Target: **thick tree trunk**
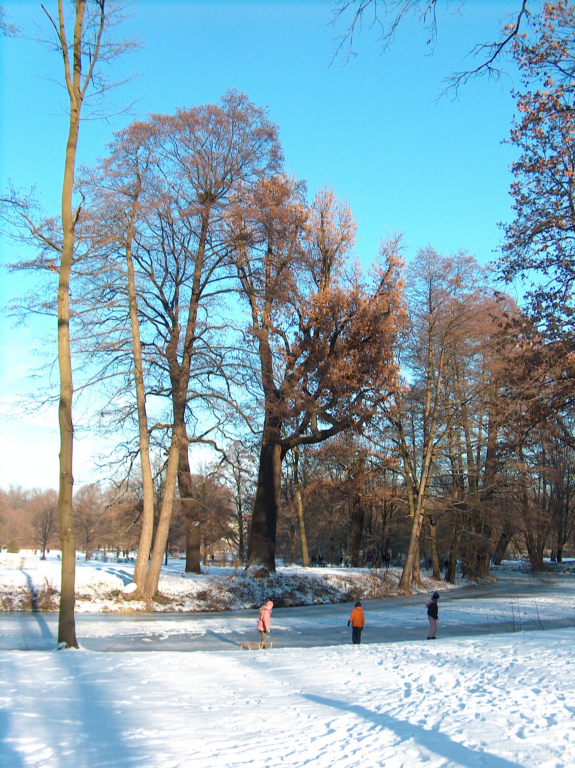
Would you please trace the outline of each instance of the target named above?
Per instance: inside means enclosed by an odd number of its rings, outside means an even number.
[[[489,577],[489,570],[491,555],[491,545],[492,529],[490,525],[484,524],[482,527],[482,539],[477,549],[477,561],[476,572],[477,578],[484,579]]]
[[[264,430],[264,440],[261,448],[258,481],[251,526],[248,551],[248,566],[257,565],[264,566],[271,572],[275,571],[276,536],[277,520],[280,500],[282,455],[280,446],[266,437]]]
[[[183,445],[180,451],[178,469],[178,483],[179,493],[185,519],[186,541],[186,560],[185,573],[201,573],[200,552],[200,540],[199,521],[195,512],[197,507],[193,498],[194,492],[189,463],[189,458],[187,445]]]
[[[201,573],[201,540],[199,523],[191,518],[186,518],[186,558],[185,573]]]
[[[527,548],[531,566],[533,572],[542,572],[545,570],[544,561],[544,550],[538,546],[537,543],[532,536],[528,534],[526,537]]]
[[[420,582],[419,567],[420,545],[420,535],[424,512],[423,508],[424,500],[423,496],[424,488],[423,484],[420,486],[417,498],[415,502],[412,524],[410,542],[406,559],[399,585],[399,589],[407,594],[411,594],[410,584],[415,570],[416,574],[415,579],[416,583]],[[422,477],[425,477],[423,470]]]

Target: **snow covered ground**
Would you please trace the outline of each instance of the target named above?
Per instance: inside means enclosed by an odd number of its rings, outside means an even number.
[[[141,653],[107,654],[79,651],[43,653],[9,652],[0,654],[0,676],[2,680],[1,745],[3,767],[44,766],[102,768],[109,766],[210,766],[214,768],[296,766],[326,767],[381,766],[392,768],[465,766],[563,768],[575,765],[575,661],[573,657],[574,629],[525,633],[437,641],[257,652]]]
[[[273,768],[277,766],[425,768],[518,768],[566,768],[575,766],[575,578],[567,576],[522,588],[521,599],[488,594],[490,587],[454,591],[441,597],[438,641],[425,641],[427,627],[420,597],[364,603],[368,627],[412,627],[422,639],[356,646],[282,647],[281,638],[294,638],[310,624],[323,633],[325,643],[340,643],[349,606],[331,605],[277,610],[272,615],[273,651],[165,652],[32,651],[0,652],[0,762],[3,768],[53,767],[66,768],[150,767]],[[216,624],[221,634],[253,631],[253,611],[190,616],[144,615],[98,617],[92,614],[82,616],[83,637],[96,637],[107,631],[129,638],[134,631],[152,633],[168,642],[170,633],[206,632]],[[574,625],[546,631],[517,631],[528,618],[561,619]],[[498,634],[448,638],[446,633],[487,619]],[[55,621],[55,614],[20,614],[35,617]],[[0,634],[8,619],[17,614],[0,616]]]

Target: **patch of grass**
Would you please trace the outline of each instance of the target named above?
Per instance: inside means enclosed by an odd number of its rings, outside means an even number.
[[[39,611],[51,611],[58,610],[59,606],[59,593],[46,579],[43,587],[36,591],[34,602],[34,608]]]
[[[172,599],[168,596],[165,595],[158,591],[157,590],[152,599],[156,603],[162,605],[167,605],[171,603]]]
[[[9,611],[18,610],[19,608],[14,605],[14,598],[8,595],[2,596],[1,609],[3,611]],[[31,599],[30,602],[31,605]]]
[[[298,605],[299,601],[299,597],[297,592],[291,591],[287,591],[281,594],[274,594],[271,599],[274,603],[274,607],[292,607]]]

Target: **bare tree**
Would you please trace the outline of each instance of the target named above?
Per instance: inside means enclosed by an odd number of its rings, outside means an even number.
[[[37,494],[30,503],[29,510],[31,514],[31,522],[35,540],[42,552],[41,559],[46,560],[46,551],[49,545],[57,531],[58,511],[58,497],[56,491],[50,490],[43,493]]]
[[[101,541],[102,537],[106,538],[110,531],[106,529],[104,522],[106,507],[102,492],[98,484],[91,484],[82,487],[75,493],[74,504],[74,518],[77,540],[80,547],[84,550],[86,562],[91,559],[95,545]]]
[[[13,36],[17,35],[20,31],[18,27],[8,22],[8,15],[2,6],[0,6],[0,34],[8,36]]]
[[[364,25],[378,30],[382,51],[388,49],[393,43],[397,31],[408,16],[417,16],[429,34],[428,44],[435,46],[438,35],[438,0],[333,0],[335,6],[331,24],[335,25],[341,20],[347,23],[344,32],[336,37],[335,59],[340,55],[346,62],[355,55],[354,44]],[[530,6],[535,6],[535,0],[517,0],[516,11],[505,24],[501,33],[496,40],[486,43],[478,43],[471,52],[474,56],[482,56],[483,60],[476,66],[464,71],[456,72],[446,79],[446,86],[444,93],[452,89],[456,92],[460,85],[465,84],[470,78],[487,75],[498,80],[504,72],[500,63],[503,56],[511,47],[530,18]],[[461,0],[456,10],[460,11],[466,0]],[[450,3],[446,0],[445,5]]]
[[[474,258],[462,252],[446,259],[430,248],[420,250],[416,260],[409,266],[407,295],[410,317],[410,331],[403,348],[402,364],[410,373],[410,384],[394,401],[394,405],[383,410],[393,430],[393,437],[400,459],[398,470],[404,480],[411,523],[410,543],[400,585],[408,593],[411,581],[418,582],[420,541],[432,484],[440,469],[439,462],[441,451],[445,449],[455,464],[453,477],[458,478],[459,459],[466,454],[471,466],[475,463],[469,431],[465,437],[469,419],[454,427],[461,413],[465,412],[477,387],[481,385],[481,376],[471,381],[471,373],[477,353],[476,326],[478,316],[489,315],[484,300],[485,276]],[[438,558],[435,552],[435,571],[438,576]],[[431,525],[430,532],[432,543],[435,533]],[[470,472],[473,481],[476,473]]]
[[[87,280],[96,279],[100,307],[114,301],[115,310],[104,322],[102,336],[114,337],[116,366],[129,347],[135,366],[140,459],[145,460],[148,435],[154,432],[157,445],[168,454],[163,497],[150,561],[151,530],[149,509],[144,511],[136,574],[139,593],[149,598],[156,592],[178,482],[180,505],[188,508],[188,553],[197,552],[192,569],[199,572],[199,521],[193,521],[193,489],[187,449],[191,443],[208,442],[215,446],[215,433],[223,430],[215,403],[228,400],[225,383],[220,391],[218,382],[225,379],[225,320],[220,319],[220,299],[231,287],[226,264],[227,253],[222,239],[230,196],[277,168],[282,159],[275,125],[241,93],[229,90],[217,104],[178,110],[175,116],[154,115],[147,121],[134,124],[116,136],[110,157],[99,167],[96,182],[86,179],[94,220],[87,213],[83,224],[94,231],[94,242],[101,238],[98,255],[101,269],[86,269]],[[148,393],[167,401],[171,416],[164,411],[156,423],[149,426],[144,400]],[[117,315],[125,311],[129,295],[131,340],[122,337]],[[110,346],[101,345],[98,351],[108,368]],[[117,273],[111,276],[110,255]],[[112,240],[101,233],[114,232]]]
[[[238,555],[241,562],[245,562],[246,557],[247,529],[247,524],[253,504],[254,491],[253,474],[255,469],[254,454],[253,450],[239,440],[234,440],[225,450],[226,461],[222,468],[226,480],[231,489],[236,512],[237,545]]]
[[[56,307],[58,342],[60,451],[59,502],[59,523],[62,558],[62,578],[58,638],[61,647],[77,647],[74,613],[75,567],[75,546],[73,516],[73,421],[72,414],[73,386],[70,335],[70,283],[74,272],[76,231],[82,205],[74,202],[74,186],[78,140],[83,107],[90,104],[92,118],[115,112],[108,99],[108,93],[115,84],[106,78],[105,69],[116,57],[135,47],[135,41],[117,41],[111,33],[113,29],[122,19],[123,4],[114,0],[75,0],[67,6],[63,0],[57,0],[54,13],[42,6],[48,21],[48,30],[40,41],[60,55],[63,68],[63,78],[67,94],[68,130],[63,175],[61,207],[59,224],[52,227],[53,236],[35,226],[24,207],[16,205],[16,214],[22,214],[23,225],[44,250],[52,251],[51,269],[59,274]]]

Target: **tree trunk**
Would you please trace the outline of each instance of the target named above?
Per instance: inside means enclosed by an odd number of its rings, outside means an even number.
[[[349,545],[350,553],[351,567],[357,567],[360,565],[360,551],[363,532],[364,516],[364,509],[361,498],[357,493],[352,502],[350,529],[350,541]]]
[[[294,448],[294,481],[296,501],[302,551],[302,557],[303,567],[309,567],[309,556],[303,511],[303,503],[299,479],[299,447]]]
[[[162,562],[168,538],[174,499],[179,459],[179,454],[184,437],[182,427],[173,429],[172,440],[168,458],[164,494],[152,552],[146,577],[143,594],[145,598],[152,598],[156,593],[158,586]]]
[[[265,566],[270,572],[275,572],[276,534],[277,520],[280,500],[282,455],[280,446],[266,437],[264,429],[264,440],[261,447],[257,489],[253,512],[248,551],[248,566],[256,565]]]
[[[243,505],[240,501],[237,511],[238,525],[238,556],[240,561],[245,565],[245,554],[244,531]]]
[[[526,537],[527,548],[531,566],[533,572],[543,572],[545,569],[543,555],[543,551],[538,546],[532,535],[528,534]]]
[[[445,573],[445,581],[454,584],[456,576],[457,558],[461,534],[461,529],[458,512],[454,511],[453,514],[453,529],[451,547],[448,562],[448,566]]]
[[[330,563],[333,567],[338,565],[338,558],[336,546],[335,532],[332,518],[330,528]]]
[[[58,337],[58,361],[60,381],[59,414],[60,447],[59,460],[59,496],[58,500],[60,541],[62,561],[58,635],[58,643],[63,643],[69,648],[78,646],[75,630],[75,543],[73,517],[73,425],[72,414],[73,385],[70,340],[70,283],[75,241],[74,221],[72,204],[81,104],[80,92],[82,31],[85,3],[77,0],[74,34],[74,60],[72,81],[68,86],[70,101],[69,127],[65,159],[61,212],[63,241],[60,264],[57,309]],[[63,26],[63,7],[59,2],[60,25]]]
[[[410,584],[412,579],[414,570],[417,569],[417,573],[420,583],[419,567],[420,545],[420,535],[424,512],[423,507],[424,500],[423,497],[424,485],[423,482],[420,486],[414,509],[410,541],[405,563],[399,585],[399,589],[407,594],[411,594]],[[425,476],[422,470],[422,478]]]
[[[199,523],[190,518],[186,518],[186,558],[185,573],[201,573],[201,540]]]
[[[299,525],[300,537],[302,552],[303,567],[309,567],[309,556],[303,511],[303,505],[301,492],[298,486],[296,488],[295,495],[296,493],[297,513]]]
[[[142,596],[142,590],[145,583],[147,569],[153,536],[154,518],[154,491],[149,449],[149,436],[143,370],[142,352],[139,321],[138,317],[134,270],[131,247],[135,215],[133,210],[129,228],[126,255],[131,328],[137,410],[138,416],[140,460],[142,475],[143,503],[142,524],[134,573],[133,582],[139,587],[133,595],[136,600]]]
[[[510,525],[506,522],[504,522],[504,526],[501,532],[495,548],[494,561],[495,565],[500,565],[506,553],[508,545],[511,541],[514,532]]]
[[[438,550],[437,546],[436,523],[430,516],[428,520],[429,525],[431,548],[431,553],[433,572],[433,578],[436,580],[440,580],[440,567]]]
[[[482,539],[478,547],[476,572],[477,578],[484,579],[489,577],[489,570],[491,555],[491,544],[492,530],[491,525],[483,524],[482,529]]]
[[[296,562],[296,526],[297,520],[292,516],[290,516],[288,526],[289,544],[288,553],[284,559],[284,564],[289,565]]]
[[[419,536],[417,543],[416,556],[414,560],[411,578],[412,583],[418,586],[422,586],[421,571],[421,539]],[[421,536],[422,525],[420,527],[420,534]]]
[[[187,444],[180,449],[178,468],[178,484],[180,499],[183,509],[185,519],[186,541],[186,560],[185,573],[201,573],[200,552],[200,540],[199,521],[195,513],[196,504],[193,498],[194,492],[189,463]]]

